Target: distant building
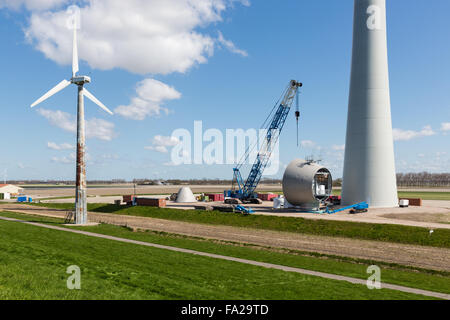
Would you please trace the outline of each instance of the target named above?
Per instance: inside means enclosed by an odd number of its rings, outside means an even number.
[[[0,193],[8,193],[13,195],[17,195],[23,193],[24,189],[14,185],[6,184],[0,184]]]

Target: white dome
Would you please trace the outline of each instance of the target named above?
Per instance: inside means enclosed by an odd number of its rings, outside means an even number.
[[[184,187],[179,190],[176,201],[178,203],[192,203],[197,202],[196,198],[194,196],[192,190],[188,187]]]

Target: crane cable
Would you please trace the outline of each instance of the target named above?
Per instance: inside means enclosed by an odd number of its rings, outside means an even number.
[[[268,122],[271,118],[276,109],[280,106],[280,102],[286,94],[290,87],[288,84],[284,92],[275,104],[271,111],[263,123],[261,127],[261,129],[268,130],[269,122]],[[239,169],[243,167],[245,161],[249,156],[251,152],[255,149],[258,144],[258,136],[256,140],[250,145],[247,148],[245,152],[239,161],[237,165],[237,169]]]
[[[299,120],[300,114],[299,97],[299,88],[297,88],[296,97],[296,112],[295,112],[297,127],[297,147],[299,147]]]

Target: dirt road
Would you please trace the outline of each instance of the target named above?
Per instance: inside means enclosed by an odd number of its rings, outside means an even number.
[[[253,229],[224,226],[215,226],[150,218],[98,213],[89,213],[89,221],[149,230],[165,232],[190,236],[252,244],[311,252],[316,252],[333,255],[380,261],[436,270],[450,271],[450,249],[401,244],[384,242],[307,235],[292,233]],[[1,205],[0,210],[52,217],[65,217],[65,212],[60,210],[13,204]]]

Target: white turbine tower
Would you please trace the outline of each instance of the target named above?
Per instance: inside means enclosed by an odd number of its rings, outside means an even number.
[[[364,201],[368,201],[371,207],[394,207],[398,205],[392,127],[389,83],[386,17],[386,0],[355,0],[354,11],[353,50],[346,144],[342,198],[344,204],[352,204]]]
[[[72,73],[72,77],[70,81],[66,80],[65,79],[31,105],[32,108],[69,86],[70,84],[74,84],[78,86],[77,115],[77,146],[76,179],[76,192],[75,215],[75,224],[79,225],[88,224],[87,217],[86,169],[85,154],[85,130],[84,107],[84,98],[85,96],[105,111],[112,115],[113,113],[84,87],[84,85],[91,82],[90,76],[78,76],[77,74],[79,70],[77,40],[77,27],[74,22],[73,30],[73,50]]]

